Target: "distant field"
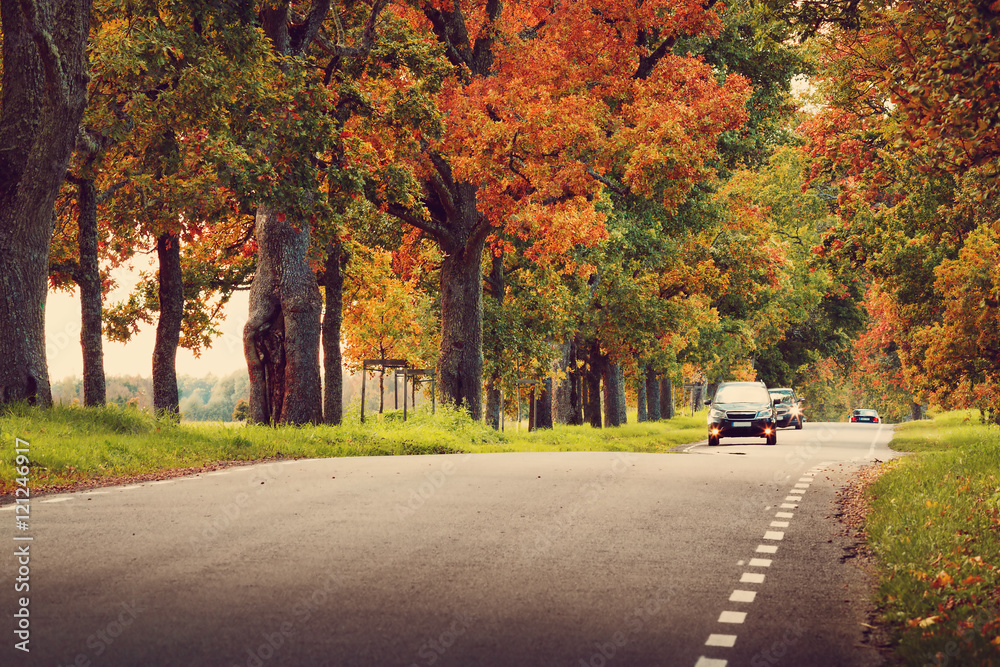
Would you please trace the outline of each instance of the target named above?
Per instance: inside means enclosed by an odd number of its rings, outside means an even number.
[[[528,432],[523,421],[519,432],[511,423],[503,434],[469,419],[464,413],[439,407],[434,415],[418,407],[404,423],[399,412],[366,416],[366,424],[360,424],[357,413],[348,412],[341,426],[316,425],[278,428],[217,422],[187,422],[179,424],[158,420],[143,410],[113,406],[103,408],[57,407],[47,411],[16,405],[0,415],[0,440],[5,451],[0,460],[0,495],[10,495],[19,478],[15,469],[15,437],[29,442],[30,482],[33,493],[174,474],[181,470],[230,463],[286,458],[431,454],[469,452],[600,451],[665,452],[674,446],[705,438],[705,414],[651,423],[630,423],[620,428],[596,429],[589,426],[557,426],[553,429]]]

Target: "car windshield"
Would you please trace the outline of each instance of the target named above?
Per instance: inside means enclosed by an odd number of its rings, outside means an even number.
[[[715,401],[721,403],[738,403],[743,402],[764,403],[769,401],[768,395],[761,386],[745,385],[731,385],[722,387],[716,392]]]
[[[792,391],[782,391],[769,391],[770,395],[773,401],[780,402],[788,402],[792,397]]]
[[[855,410],[855,414],[859,416],[877,416],[877,412],[874,410],[861,409],[863,410]]]

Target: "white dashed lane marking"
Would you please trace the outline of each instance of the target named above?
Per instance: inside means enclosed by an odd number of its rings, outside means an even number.
[[[747,612],[727,611],[722,611],[718,620],[719,623],[740,624],[744,623],[747,615]]]
[[[707,646],[725,647],[730,648],[734,646],[737,638],[737,635],[721,634],[711,634],[705,644]]]
[[[727,667],[728,661],[720,659],[711,659],[703,656],[702,655],[696,663],[695,667]]]
[[[815,468],[809,472],[803,473],[780,505],[780,510],[793,510],[797,509],[804,493],[815,480]],[[710,633],[705,646],[728,648],[734,647],[738,636],[733,634]],[[726,610],[721,612],[718,620],[719,624],[740,625],[745,622],[748,612]],[[777,511],[768,528],[790,528],[790,519],[794,518],[794,513],[789,511]],[[758,591],[737,589],[730,594],[729,602],[742,603],[753,603]],[[766,574],[759,572],[742,572],[739,584],[761,584],[765,582]],[[727,667],[728,660],[700,656],[694,667]],[[784,537],[784,530],[766,530],[762,539],[770,541],[781,541]],[[767,568],[771,566],[772,558],[751,558],[748,567]],[[759,544],[756,548],[756,553],[774,555],[779,547],[773,544]],[[769,504],[764,511],[773,509]],[[743,566],[744,561],[740,560],[738,565]]]

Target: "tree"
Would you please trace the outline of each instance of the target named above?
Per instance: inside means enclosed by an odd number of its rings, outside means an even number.
[[[709,68],[697,60],[669,53],[681,36],[718,29],[712,0],[701,6],[663,1],[628,4],[599,0],[554,5],[529,1],[502,3],[491,0],[484,5],[462,2],[424,2],[413,9],[440,43],[455,70],[438,99],[443,116],[443,132],[422,136],[421,151],[410,156],[414,170],[425,182],[420,205],[389,205],[386,210],[428,234],[442,248],[441,293],[442,340],[438,371],[444,399],[467,408],[474,418],[481,417],[482,353],[482,254],[487,237],[501,226],[510,235],[532,240],[529,258],[557,255],[575,244],[591,244],[601,238],[602,216],[594,206],[605,186],[662,201],[671,208],[706,171],[703,159],[713,151],[718,132],[738,126],[747,92],[743,78],[731,77],[720,86]]]
[[[0,403],[22,400],[43,405],[52,403],[45,352],[44,317],[48,272],[48,250],[51,239],[54,202],[64,178],[86,102],[88,75],[85,50],[92,3],[88,0],[19,2],[15,0],[0,1],[0,28],[3,38],[2,82],[0,86],[0,304]]]

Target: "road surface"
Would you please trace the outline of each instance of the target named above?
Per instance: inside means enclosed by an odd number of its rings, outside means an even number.
[[[1,604],[6,620],[0,665],[246,665],[567,665],[676,665],[686,667],[881,664],[877,652],[862,641],[870,583],[849,557],[851,542],[836,519],[836,494],[860,464],[890,458],[890,426],[807,423],[802,431],[782,430],[774,448],[759,440],[724,439],[720,447],[690,446],[672,454],[550,453],[353,458],[275,462],[165,481],[31,499],[29,531],[16,531],[13,507],[0,508],[0,525],[7,523]],[[15,649],[27,632],[29,653]]]

